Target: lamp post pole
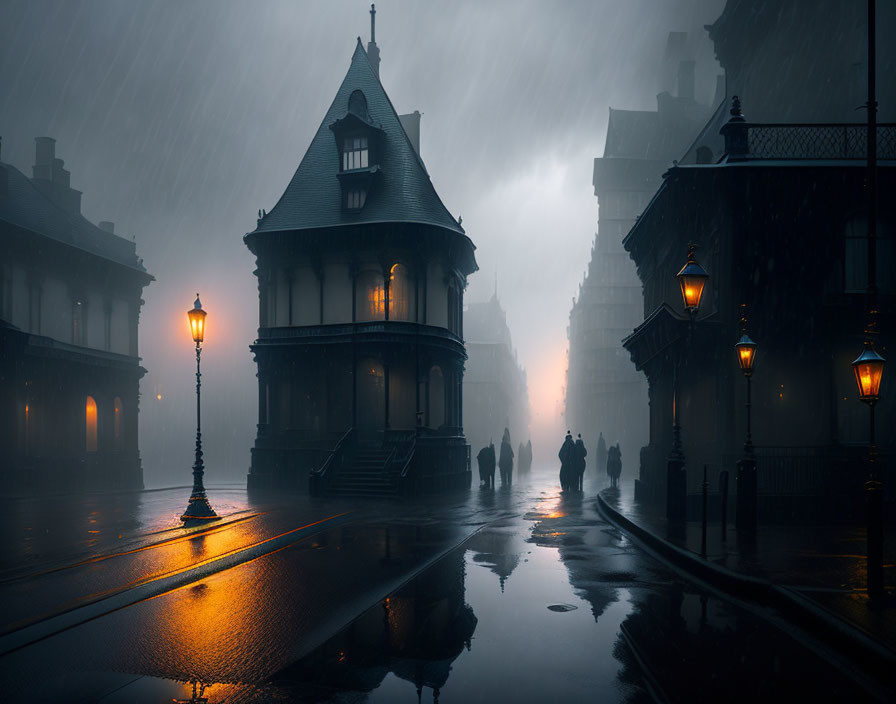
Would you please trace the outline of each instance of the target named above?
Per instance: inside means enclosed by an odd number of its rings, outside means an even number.
[[[879,398],[880,385],[885,359],[874,349],[874,340],[877,334],[876,232],[878,203],[877,184],[877,159],[876,42],[876,0],[868,0],[868,51],[867,156],[868,212],[868,323],[865,330],[865,339],[863,352],[853,363],[861,400],[869,405],[868,477],[865,486],[867,505],[867,588],[869,596],[877,597],[883,594],[883,484],[879,473],[875,433],[875,406]]]
[[[203,455],[201,443],[201,369],[200,365],[201,351],[201,344],[204,338],[204,325],[206,312],[202,309],[198,294],[193,308],[188,313],[193,338],[195,342],[196,360],[196,388],[197,430],[196,435],[195,458],[193,469],[193,487],[187,508],[181,518],[185,526],[197,525],[210,520],[215,520],[219,518],[208,502],[203,482],[204,468]]]
[[[673,374],[673,443],[671,452],[667,459],[666,478],[666,515],[669,522],[680,524],[686,520],[687,506],[687,476],[685,466],[685,458],[682,447],[679,404],[680,400],[680,359],[683,355],[683,351],[674,359]],[[684,307],[688,314],[688,323],[687,346],[690,346],[694,323],[708,275],[704,269],[696,262],[695,255],[698,245],[689,243],[686,263],[676,276],[680,286]]]
[[[746,333],[746,306],[742,304],[741,329],[741,336],[735,347],[740,367],[746,381],[746,437],[744,447],[744,457],[737,463],[736,482],[736,524],[739,535],[752,535],[756,532],[758,500],[757,502],[758,485],[755,452],[752,440],[751,423],[751,382],[757,345]]]

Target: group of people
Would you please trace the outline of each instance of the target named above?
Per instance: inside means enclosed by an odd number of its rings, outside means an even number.
[[[494,488],[496,464],[500,474],[502,486],[511,486],[512,480],[514,453],[511,444],[509,429],[505,427],[499,453],[496,452],[494,443],[490,441],[489,445],[481,449],[477,455],[477,460],[481,485],[486,488]],[[518,460],[520,472],[528,472],[531,467],[532,459],[532,448],[530,439],[525,446],[520,442]]]
[[[558,455],[561,463],[560,476],[562,492],[583,491],[583,480],[586,464],[587,451],[580,433],[574,442],[569,429]],[[601,432],[597,449],[597,461],[598,467],[605,466],[613,488],[617,488],[622,469],[620,443],[608,448]]]
[[[560,477],[561,489],[565,492],[582,490],[584,473],[586,465],[587,450],[580,434],[574,442],[569,429],[558,455],[561,462]]]

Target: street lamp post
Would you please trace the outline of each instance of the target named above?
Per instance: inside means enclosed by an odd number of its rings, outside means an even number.
[[[666,517],[671,522],[680,523],[686,521],[687,485],[684,454],[682,449],[679,403],[679,370],[680,360],[676,359],[673,369],[673,446],[667,461]],[[696,262],[695,253],[698,246],[690,242],[686,263],[677,274],[684,306],[689,316],[688,338],[690,339],[694,319],[699,309],[705,284],[709,277],[706,271]]]
[[[868,256],[867,283],[868,314],[863,351],[852,364],[859,392],[859,399],[869,406],[868,478],[865,484],[868,511],[867,534],[867,588],[869,596],[877,597],[883,594],[883,485],[878,466],[875,433],[875,406],[880,398],[880,386],[886,360],[875,350],[874,340],[877,334],[877,295],[876,238],[878,199],[877,188],[877,115],[876,86],[876,15],[875,0],[868,0],[868,94],[867,111]]]
[[[755,534],[757,522],[757,491],[758,487],[755,452],[752,440],[751,427],[751,381],[757,345],[747,334],[745,306],[742,306],[741,327],[741,336],[735,347],[740,368],[746,380],[746,440],[744,446],[744,456],[737,464],[736,484],[737,490],[736,526],[739,534]]]
[[[193,467],[193,487],[187,508],[181,518],[185,525],[196,525],[219,518],[208,502],[203,483],[204,465],[202,457],[201,440],[201,416],[200,397],[201,377],[200,366],[201,344],[204,340],[205,320],[207,313],[203,310],[198,293],[193,307],[187,313],[196,351],[196,387],[197,409],[197,426],[195,456],[195,461]]]

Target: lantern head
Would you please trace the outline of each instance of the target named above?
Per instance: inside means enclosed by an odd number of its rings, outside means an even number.
[[[752,375],[754,362],[757,348],[757,345],[745,332],[735,346],[739,365],[744,375],[748,377]]]
[[[198,345],[204,340],[204,330],[205,320],[207,313],[202,308],[201,302],[197,292],[197,297],[194,304],[194,307],[187,312],[189,320],[191,332],[194,341]]]
[[[859,398],[864,402],[872,404],[879,400],[880,388],[883,372],[886,360],[876,352],[871,341],[866,341],[864,350],[852,363],[859,392]]]
[[[697,248],[696,244],[690,243],[686,263],[677,275],[680,285],[684,305],[687,310],[694,314],[698,311],[704,287],[709,276],[705,270],[696,262],[694,254]]]

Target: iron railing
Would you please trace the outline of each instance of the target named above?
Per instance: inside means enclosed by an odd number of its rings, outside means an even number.
[[[726,152],[730,158],[753,160],[773,159],[778,160],[863,160],[867,158],[867,125],[860,123],[832,124],[759,124],[728,122],[723,129],[726,139]],[[896,124],[879,124],[877,130],[877,157],[882,160],[896,160]]]

